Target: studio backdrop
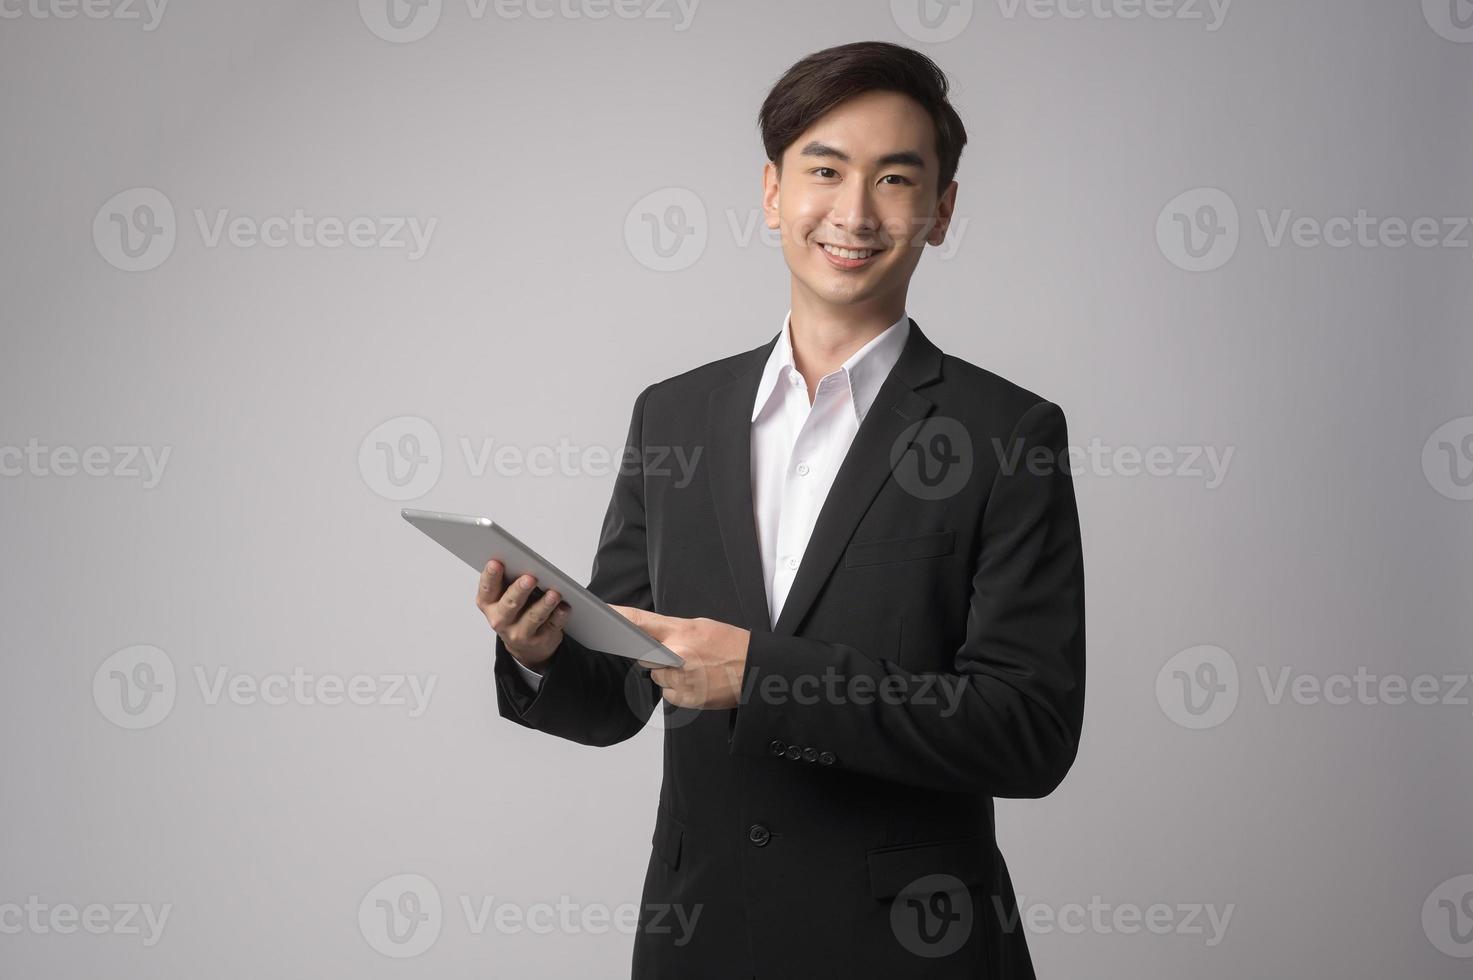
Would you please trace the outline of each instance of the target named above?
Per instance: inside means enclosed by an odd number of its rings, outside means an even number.
[[[923,257],[906,308],[937,347],[1046,395],[1066,412],[1087,574],[1088,691],[1081,751],[1061,788],[1041,800],[999,800],[996,821],[1039,977],[1465,977],[1473,960],[1473,602],[1473,125],[1473,7],[1465,0],[868,0],[861,2],[378,0],[335,3],[0,0],[0,278],[0,733],[0,973],[7,977],[626,977],[660,777],[661,722],[614,748],[591,749],[512,725],[496,713],[491,630],[472,602],[476,576],[399,519],[402,506],[495,517],[586,582],[635,397],[649,384],[772,339],[790,303],[781,247],[762,219],[757,107],[780,73],[810,51],[859,39],[889,40],[922,50],[948,73],[968,134],[951,234]]]

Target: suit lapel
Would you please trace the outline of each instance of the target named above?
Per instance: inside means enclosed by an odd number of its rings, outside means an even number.
[[[791,635],[798,629],[867,509],[906,448],[895,444],[906,428],[929,414],[935,404],[915,390],[940,376],[941,353],[911,319],[908,338],[896,364],[882,384],[841,465],[822,508],[776,625],[770,625],[753,507],[751,461],[751,410],[764,364],[778,338],[735,359],[732,380],[714,389],[710,396],[706,442],[712,469],[711,487],[723,544],[747,627]]]
[[[770,624],[756,528],[751,473],[751,413],[763,368],[781,333],[762,346],[737,357],[731,367],[736,377],[710,392],[705,444],[712,475],[710,483],[725,556],[735,584],[747,630],[769,630]]]

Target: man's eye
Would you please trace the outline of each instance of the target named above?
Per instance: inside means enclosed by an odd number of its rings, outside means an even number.
[[[815,168],[815,175],[826,178],[838,176],[837,171],[832,168],[825,167]]]
[[[881,180],[889,180],[894,177],[901,185],[908,185],[913,183],[910,179],[898,174],[890,174],[892,175],[887,175]]]

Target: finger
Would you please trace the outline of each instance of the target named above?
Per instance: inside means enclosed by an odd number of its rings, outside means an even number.
[[[701,707],[700,699],[685,691],[672,688],[662,690],[661,694],[662,698],[674,706],[680,708],[697,708]]]
[[[515,619],[535,585],[535,577],[530,575],[522,575],[509,585],[499,600],[499,604],[504,613],[511,619]]]
[[[478,605],[485,606],[496,601],[500,594],[502,574],[502,568],[499,562],[492,560],[487,563],[480,576],[477,598]]]
[[[675,617],[671,617],[645,610],[632,607],[614,607],[619,609],[633,624],[657,640],[661,640],[670,635],[679,619]]]
[[[688,698],[699,695],[701,686],[699,682],[700,677],[694,677],[678,668],[660,667],[650,671],[650,676],[662,690],[680,692]]]
[[[571,615],[572,607],[567,602],[562,602],[557,607],[549,618],[545,628],[552,629],[562,630],[565,624]]]
[[[531,604],[523,615],[534,634],[547,622],[562,598],[555,591],[549,590],[542,595],[536,602]]]
[[[535,591],[539,584],[534,575],[521,575],[502,592],[500,600],[496,601],[495,614],[504,626],[504,636],[525,643],[532,639],[532,633],[536,625],[525,618],[526,609],[539,598]]]

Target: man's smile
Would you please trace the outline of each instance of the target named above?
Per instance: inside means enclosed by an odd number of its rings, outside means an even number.
[[[815,243],[830,264],[839,269],[852,270],[864,267],[877,255],[886,250],[874,246],[866,247],[850,247],[840,244],[833,244],[819,241]]]

